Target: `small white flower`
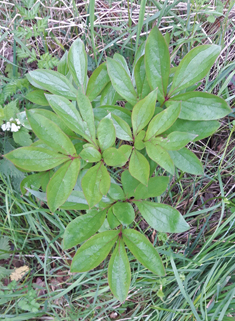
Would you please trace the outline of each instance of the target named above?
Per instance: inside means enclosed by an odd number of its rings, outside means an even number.
[[[10,117],[10,121],[13,121],[15,119],[11,118]]]
[[[1,127],[4,132],[6,129],[6,124],[3,124]]]
[[[16,132],[20,129],[17,127],[20,127],[15,125],[17,124],[13,123],[11,125],[11,130],[12,132]]]
[[[11,126],[10,122],[7,122],[6,125],[6,129],[8,132],[11,128]]]
[[[19,120],[20,119],[15,119],[15,120],[18,126],[19,125],[21,124]]]

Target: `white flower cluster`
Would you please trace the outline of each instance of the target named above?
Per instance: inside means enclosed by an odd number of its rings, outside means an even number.
[[[21,126],[19,125],[21,124],[19,120],[20,119],[15,119],[11,118],[10,120],[1,126],[1,128],[3,131],[7,131],[16,132],[20,129]]]

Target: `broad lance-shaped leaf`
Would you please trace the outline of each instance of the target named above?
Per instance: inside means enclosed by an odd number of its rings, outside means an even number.
[[[165,176],[156,176],[151,178],[150,178],[148,182],[148,186],[142,185],[144,184],[139,184],[136,189],[134,194],[134,198],[138,200],[141,199],[147,199],[147,198],[160,196],[167,188],[169,181],[169,177]]]
[[[85,146],[84,148],[79,155],[81,158],[88,162],[92,162],[91,163],[100,161],[101,159],[101,155],[99,151],[91,144],[85,144],[90,146]]]
[[[116,217],[113,212],[113,206],[109,208],[107,216],[107,220],[111,229],[115,229],[117,227],[121,224]]]
[[[48,170],[57,166],[61,164],[70,159],[68,156],[57,153],[44,148],[34,147],[28,146],[30,147],[24,147],[16,149],[9,153],[3,156],[12,162],[16,166],[22,169],[29,171],[43,171]]]
[[[165,274],[164,266],[163,265],[160,257],[158,253],[151,243],[150,242],[144,235],[137,231],[132,229],[125,229],[122,234],[123,235],[123,239],[125,243],[129,249],[139,262],[152,272],[160,276],[164,276]]]
[[[134,196],[136,189],[140,183],[139,182],[139,181],[132,176],[128,170],[124,170],[126,171],[122,172],[121,177],[122,186],[124,190],[126,197],[129,198]]]
[[[115,128],[111,119],[107,117],[103,118],[100,122],[97,129],[97,134],[98,140],[101,150],[105,150],[112,146],[115,142],[116,138],[116,133]]]
[[[120,237],[117,243],[117,244],[109,262],[108,271],[108,280],[110,288],[113,294],[120,302],[124,302],[127,296],[130,285],[131,279],[131,273],[130,266],[127,255],[125,249],[123,241]]]
[[[65,51],[64,55],[62,57],[57,65],[57,71],[63,75],[67,76],[66,75],[68,74],[69,70],[67,62],[68,58],[68,51]]]
[[[114,114],[119,117],[123,120],[130,126],[131,126],[131,112],[123,107],[117,106],[103,105],[105,106],[100,106],[93,109],[95,118],[98,122],[99,121],[105,117],[110,113]]]
[[[157,90],[151,92],[148,96],[138,102],[134,107],[132,113],[132,121],[133,133],[135,137],[147,124],[148,124],[152,117],[154,113],[157,96]]]
[[[87,241],[79,248],[74,257],[72,263],[71,268],[71,272],[84,272],[93,269],[99,265],[107,256],[114,245],[118,238],[119,230],[111,231],[106,231],[98,234],[94,236]]]
[[[47,201],[49,207],[52,213],[63,204],[67,200],[73,189],[76,183],[80,168],[80,159],[77,158],[67,162],[57,170],[50,180],[47,186]]]
[[[37,88],[46,90],[54,94],[60,95],[72,100],[76,100],[76,90],[67,78],[63,75],[55,71],[50,70],[38,69],[33,71],[32,71],[27,74],[31,77],[27,77],[30,83],[32,78],[33,82],[32,85],[37,87]]]
[[[91,142],[93,141],[89,135],[87,126],[83,121],[79,112],[73,104],[67,99],[63,97],[56,95],[46,95],[46,97],[50,105],[57,115],[67,124],[69,128],[78,134],[82,136],[87,140]]]
[[[135,213],[133,208],[131,204],[126,202],[118,202],[113,205],[113,212],[114,214],[121,223],[125,225],[128,225],[132,223],[135,217]]]
[[[115,60],[110,58],[107,58],[107,68],[110,79],[112,83],[112,85],[117,92],[132,105],[135,105],[137,101],[137,95],[134,88],[129,75],[121,64]]]
[[[158,88],[158,93],[159,91],[158,98],[161,104],[165,99],[167,92],[168,81],[170,72],[170,56],[168,47],[163,36],[156,26],[154,27],[150,33],[146,42],[145,53],[145,58],[146,72],[150,86],[152,90]]]
[[[119,95],[113,87],[111,82],[109,82],[102,91],[101,94],[100,103],[101,107],[103,105],[115,105],[115,104],[118,99]]]
[[[25,98],[34,103],[41,106],[47,106],[49,105],[47,99],[45,97],[45,91],[40,89],[36,89],[28,93],[25,97]]]
[[[41,185],[41,181],[44,174],[45,176],[45,172],[39,172],[41,173],[32,174],[27,176],[21,181],[20,186],[21,191],[23,195],[27,192],[27,191],[26,187],[31,188],[32,185],[35,189],[39,189]]]
[[[94,118],[94,115],[92,106],[87,96],[86,96],[80,91],[78,91],[77,97],[77,101],[78,105],[82,118],[86,125],[87,131],[84,133],[92,139],[93,143],[95,143],[96,138]]]
[[[93,101],[102,91],[105,87],[110,81],[110,80],[109,76],[107,72],[107,68],[106,63],[103,63],[97,68],[95,70],[92,74],[88,82],[86,94],[90,101]]]
[[[63,249],[67,249],[71,248],[76,245],[83,242],[88,239],[96,233],[102,225],[105,219],[107,210],[99,211],[95,210],[97,209],[91,209],[87,214],[83,215],[80,216],[70,222],[66,228],[65,231],[63,239]]]
[[[59,128],[60,127],[44,116],[34,112],[33,108],[32,110],[26,112],[28,120],[32,128],[32,129],[39,139],[52,148],[64,154],[72,155],[76,154],[76,151],[73,144],[66,134]]]
[[[193,141],[196,136],[196,135],[190,133],[184,132],[173,132],[169,134],[165,139],[161,137],[157,137],[154,141],[154,142],[167,150],[177,150],[181,149],[186,146],[189,142]]]
[[[77,86],[84,92],[85,92],[87,76],[87,56],[83,42],[79,39],[79,38],[75,40],[70,48],[68,55],[68,66],[71,74]]]
[[[107,171],[102,162],[99,162],[99,163],[89,169],[82,179],[81,183],[83,191],[88,203],[90,208],[97,204],[108,191],[110,187],[110,177]]]
[[[116,131],[116,135],[119,139],[127,141],[133,141],[132,134],[131,130],[128,124],[120,117],[114,114],[112,114],[112,120]]]
[[[130,71],[127,63],[125,58],[121,55],[117,53],[115,53],[113,57],[113,59],[121,64],[123,68],[124,68],[129,76],[130,76]]]
[[[195,154],[186,148],[182,148],[181,150],[175,151],[169,151],[169,153],[176,167],[185,172],[196,175],[203,175],[204,171],[202,165],[200,161]]]
[[[74,133],[65,123],[56,113],[48,110],[42,109],[31,109],[33,112],[41,115],[47,118],[53,122],[60,127],[60,128],[66,135],[70,136],[74,136]],[[54,95],[50,95],[48,96],[52,96]],[[64,97],[60,97],[60,99],[62,98]],[[65,97],[64,99],[66,99]]]
[[[146,201],[138,201],[140,202],[135,202],[144,218],[151,227],[160,232],[175,233],[181,233],[189,229],[189,226],[180,213],[175,209],[168,205],[157,203]]]
[[[104,151],[103,154],[104,162],[109,166],[124,166],[126,163],[127,162],[132,150],[132,146],[128,145],[123,145],[118,148],[118,149],[114,147],[109,148]]]
[[[138,94],[141,99],[147,96],[151,91],[147,78],[145,67],[144,56],[142,56],[137,62],[134,69],[134,73],[136,86]]]
[[[168,96],[172,96],[173,92],[178,92],[193,85],[200,80],[205,77],[214,63],[220,52],[221,47],[216,45],[203,45],[195,48],[190,51],[181,61],[177,69],[173,78],[173,82]]]
[[[131,175],[142,183],[142,184],[147,185],[148,183],[150,168],[149,164],[147,160],[141,153],[134,149],[130,159],[129,166],[129,170]]]
[[[215,95],[210,94],[203,92],[188,92],[172,97],[167,103],[166,101],[166,106],[170,105],[173,102],[177,101],[181,102],[181,110],[179,118],[187,120],[215,120],[224,117],[230,113],[232,109],[228,105],[226,101],[219,97]]]
[[[124,193],[122,189],[119,185],[112,183],[111,184],[108,194],[109,192],[109,195],[112,199],[117,200],[124,200],[125,198],[125,197]]]
[[[146,149],[148,155],[151,159],[162,167],[166,170],[171,174],[174,175],[174,170],[175,172],[173,161],[170,156],[169,151],[166,151],[165,149],[158,145],[156,145],[152,142],[151,141],[145,143]]]
[[[181,106],[180,102],[176,102],[178,103],[174,103],[169,107],[165,110],[156,115],[151,121],[148,127],[145,138],[145,141],[147,141],[154,137],[154,136],[159,135],[165,131],[175,122],[179,115],[180,114]]]
[[[196,136],[194,140],[193,139],[194,142],[202,139],[212,135],[220,126],[220,123],[217,121],[191,121],[179,119],[177,119],[175,123],[168,129],[162,134],[165,136],[175,131],[181,132],[185,132],[194,134]]]
[[[70,210],[88,210],[89,208],[87,201],[85,198],[83,191],[73,190],[68,198],[64,204],[60,206],[61,209]]]

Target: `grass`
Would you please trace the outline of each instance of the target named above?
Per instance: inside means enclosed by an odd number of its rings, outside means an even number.
[[[4,293],[4,303],[0,300],[0,319],[7,320],[139,320],[184,321],[188,320],[225,321],[234,320],[235,312],[235,292],[234,288],[235,276],[235,227],[234,156],[235,140],[232,122],[235,117],[234,110],[235,84],[227,86],[233,79],[234,72],[235,12],[234,1],[223,2],[223,14],[218,13],[219,1],[202,2],[158,1],[95,1],[76,3],[76,1],[14,1],[0,1],[0,65],[1,104],[14,98],[24,101],[25,92],[16,83],[30,69],[34,69],[39,64],[55,69],[58,60],[77,37],[81,37],[92,57],[89,61],[90,72],[100,63],[105,56],[112,56],[116,52],[122,53],[130,64],[139,45],[143,43],[152,26],[156,24],[164,32],[172,32],[170,47],[172,65],[177,65],[185,54],[199,43],[215,43],[222,46],[222,51],[210,74],[200,85],[200,90],[218,94],[229,103],[233,111],[222,123],[220,128],[211,138],[195,143],[191,146],[204,164],[205,174],[202,178],[181,173],[171,181],[167,192],[162,197],[162,201],[176,207],[184,216],[192,228],[186,233],[175,235],[168,235],[151,230],[144,221],[136,222],[136,229],[143,231],[153,244],[157,246],[165,264],[167,276],[161,279],[145,269],[128,254],[131,262],[132,280],[128,300],[122,305],[113,298],[107,285],[107,260],[96,270],[84,273],[70,274],[69,267],[74,251],[63,251],[61,245],[64,227],[79,214],[75,212],[57,211],[53,216],[41,201],[32,196],[22,198],[19,188],[20,174],[12,170],[1,167],[0,202],[0,233],[9,237],[11,247],[10,258],[1,264],[10,269],[25,265],[30,266],[30,272],[12,286],[6,279],[2,289]],[[33,299],[41,306],[33,312]],[[207,21],[207,16],[213,16],[216,20],[212,23]],[[2,148],[7,142],[4,136],[1,142]],[[26,302],[25,306],[22,310],[22,302]]]

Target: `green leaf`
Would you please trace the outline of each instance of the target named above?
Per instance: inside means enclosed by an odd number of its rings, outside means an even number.
[[[10,102],[11,103],[6,104],[3,110],[4,115],[4,119],[8,121],[12,118],[16,119],[16,115],[19,111],[19,110],[16,105],[17,101],[18,100],[14,100]]]
[[[86,94],[90,101],[93,101],[102,91],[105,87],[110,81],[109,76],[107,72],[107,68],[106,63],[103,63],[93,72],[88,82]]]
[[[21,181],[20,186],[21,191],[23,195],[27,192],[27,189],[25,188],[30,188],[32,187],[36,189],[39,189],[41,185],[41,181],[42,177],[46,174],[43,172],[39,172],[41,173],[32,174],[27,176]]]
[[[179,118],[187,120],[215,120],[224,117],[230,113],[232,109],[228,105],[225,100],[215,95],[210,94],[203,92],[189,92],[175,96],[166,103],[166,106],[170,105],[172,101],[181,101],[181,110]]]
[[[146,42],[145,53],[145,58],[146,72],[150,86],[152,90],[156,89],[158,86],[158,100],[162,103],[165,99],[167,92],[168,81],[170,72],[170,56],[168,47],[163,36],[156,26],[154,27],[150,33]]]
[[[122,66],[126,71],[129,76],[130,76],[130,71],[128,67],[127,63],[124,57],[121,55],[117,53],[115,53],[113,57],[113,59],[120,63]]]
[[[84,210],[89,209],[89,207],[84,195],[83,191],[73,190],[68,198],[64,204],[60,206],[61,209],[70,210]]]
[[[217,45],[203,45],[195,48],[190,51],[181,61],[177,69],[173,78],[173,82],[168,96],[172,96],[172,92],[178,92],[184,89],[193,85],[197,82],[204,78],[214,63],[220,52],[221,47]]]
[[[137,62],[134,69],[134,74],[137,91],[138,94],[141,99],[147,96],[151,91],[147,78],[145,67],[144,56],[142,56]]]
[[[100,105],[115,105],[116,102],[119,96],[115,89],[113,87],[111,82],[109,82],[103,90],[101,94]]]
[[[107,58],[107,67],[109,76],[111,81],[114,88],[119,94],[120,95],[132,105],[135,105],[137,101],[137,95],[134,88],[129,75],[121,64],[113,59],[109,58]]]
[[[94,143],[96,139],[94,116],[93,109],[91,104],[88,98],[80,91],[78,91],[77,100],[78,106],[83,120],[86,125],[87,130],[86,134],[91,138]]]
[[[147,238],[143,235],[135,230],[131,229],[125,229],[123,232],[123,239],[125,243],[137,260],[148,269],[154,273],[160,276],[164,276],[165,274],[164,266],[163,265],[160,257],[157,251],[156,250]]]
[[[138,150],[143,150],[141,149],[145,148],[145,146],[143,140],[145,136],[146,133],[143,129],[142,132],[141,130],[135,138],[134,147]]]
[[[66,134],[59,128],[60,127],[44,116],[37,113],[34,113],[34,109],[26,112],[28,120],[32,128],[32,129],[39,139],[40,139],[46,144],[52,148],[64,154],[67,154],[72,155],[76,154],[76,151],[73,144]]]
[[[50,180],[47,186],[47,201],[49,207],[52,213],[63,204],[67,200],[73,189],[76,183],[80,168],[80,159],[74,159],[67,162],[60,167],[55,173]]]
[[[201,163],[195,154],[187,149],[188,148],[182,148],[181,150],[175,151],[169,151],[169,153],[176,167],[185,172],[196,175],[203,175],[204,171]]]
[[[184,132],[173,132],[169,134],[167,138],[158,137],[153,141],[155,142],[159,145],[167,150],[177,150],[181,149],[186,146],[189,142],[193,141],[196,136],[196,135],[190,133]]]
[[[133,141],[132,134],[131,130],[129,126],[123,119],[118,116],[117,116],[114,114],[112,114],[112,118],[114,127],[115,127],[117,139],[118,138],[122,140],[129,141]]]
[[[146,147],[146,150],[148,155],[151,159],[162,167],[171,174],[174,175],[174,170],[175,172],[173,160],[171,158],[168,151],[167,151],[163,148],[161,146],[153,144],[153,142],[147,142],[145,143]]]
[[[87,80],[87,56],[83,42],[78,38],[73,43],[68,53],[68,66],[74,80],[77,86],[84,92],[85,92]]]
[[[66,155],[62,155],[53,151],[48,150],[43,148],[28,146],[30,147],[24,147],[16,149],[9,153],[3,156],[12,162],[16,166],[22,169],[30,171],[43,171],[48,170],[57,166],[70,159]]]
[[[92,145],[90,143],[90,146],[86,146],[79,155],[81,158],[88,162],[92,162],[91,163],[100,161],[101,159],[101,155],[99,151]],[[86,145],[88,145],[87,143]]]
[[[65,76],[55,71],[50,70],[38,69],[33,71],[29,72],[29,77],[27,77],[29,81],[33,80],[33,86],[37,87],[37,88],[46,90],[52,93],[57,95],[61,95],[67,99],[76,100],[76,90]]]
[[[87,241],[79,248],[74,257],[72,263],[71,268],[71,272],[84,272],[93,269],[99,265],[107,256],[114,245],[118,238],[119,230],[115,231],[106,231],[98,234],[94,236]]]
[[[111,198],[115,200],[124,200],[125,198],[125,197],[124,193],[122,189],[119,185],[112,183],[111,183],[110,187],[109,192],[108,192]]]
[[[15,142],[21,146],[28,146],[32,144],[31,136],[30,136],[29,132],[26,128],[22,127],[21,127],[19,131],[13,133],[13,138]]]
[[[64,55],[62,57],[57,65],[57,71],[63,75],[67,76],[66,75],[68,74],[69,70],[67,61],[68,59],[68,51],[65,51]]]
[[[72,248],[74,246],[85,241],[95,234],[99,229],[102,225],[105,219],[107,210],[99,211],[98,212],[95,208],[86,214],[78,217],[69,223],[65,230],[64,236],[63,239],[63,248],[66,249]]]
[[[159,135],[165,131],[175,122],[179,115],[180,114],[181,104],[177,102],[155,116],[151,121],[148,127],[145,138],[145,141],[147,141],[154,137],[154,136]]]
[[[177,119],[175,123],[165,132],[162,134],[167,135],[175,131],[191,133],[195,135],[197,137],[192,141],[197,141],[212,135],[220,126],[220,123],[217,121],[191,121],[179,119]]]
[[[101,150],[105,150],[112,146],[115,142],[116,138],[116,133],[115,128],[111,119],[107,117],[104,117],[100,122],[97,129],[97,135],[99,143]]]
[[[123,145],[118,149],[117,149],[114,147],[109,148],[104,151],[103,154],[104,162],[109,166],[123,166],[128,160],[130,153],[132,149],[132,146],[127,145]],[[126,148],[125,147],[127,147],[127,151]],[[127,152],[127,155],[126,153]]]
[[[50,105],[55,112],[66,124],[69,128],[89,141],[93,142],[92,141],[87,132],[88,130],[86,125],[83,121],[79,112],[73,104],[67,99],[63,97],[55,95],[46,95],[46,97]]]
[[[134,107],[132,113],[132,121],[133,133],[135,137],[147,124],[148,124],[152,117],[154,113],[157,96],[157,90],[151,92],[148,96],[138,102]]]
[[[120,225],[120,223],[117,219],[115,215],[113,213],[113,207],[112,207],[110,208],[109,208],[107,216],[107,220],[111,229],[115,229],[116,227]]]
[[[146,221],[151,227],[160,232],[175,233],[180,233],[184,232],[189,229],[189,226],[180,213],[175,209],[168,205],[157,203],[146,201],[140,202],[135,202],[139,209],[142,215]]]
[[[167,188],[169,181],[169,177],[163,176],[157,176],[150,178],[148,182],[148,186],[142,185],[144,184],[139,184],[135,191],[134,198],[138,200],[141,199],[147,199],[147,198],[160,196]]]
[[[38,90],[34,90],[28,93],[25,98],[29,100],[29,101],[34,103],[38,105],[44,106],[48,106],[49,105],[47,99],[45,97],[45,91],[40,89],[36,89]]]
[[[126,122],[130,127],[131,125],[131,112],[128,110],[122,107],[118,106],[110,106],[106,105],[108,106],[100,106],[96,108],[94,108],[94,112],[95,118],[98,122],[99,121],[110,113],[116,115]]]
[[[150,169],[150,168],[149,164],[147,160],[141,153],[134,149],[130,159],[129,166],[129,170],[131,175],[138,180],[143,184],[147,186],[149,177]]]
[[[33,109],[33,113],[36,113],[41,115],[49,119],[59,126],[66,135],[70,136],[74,136],[74,134],[73,132],[65,123],[57,114],[51,111],[43,109]],[[64,97],[59,97],[62,98]],[[52,96],[51,94],[50,96]]]
[[[133,197],[135,195],[135,191],[138,185],[140,184],[138,180],[133,177],[128,170],[127,170],[123,172],[121,176],[122,187],[123,187],[125,194],[127,198]]]
[[[100,162],[99,163],[89,169],[82,179],[81,185],[85,196],[90,208],[91,208],[98,203],[102,198],[102,196],[108,192],[110,185],[110,179],[109,174],[107,178],[107,170],[103,169],[104,165]],[[101,176],[105,174],[104,178]],[[103,193],[101,192],[107,192],[105,193],[101,194]]]
[[[123,241],[120,237],[119,239],[110,260],[108,268],[108,280],[110,288],[113,294],[121,303],[124,302],[127,296],[130,285],[131,279],[131,273],[130,266],[127,255],[125,249]]]
[[[117,218],[123,225],[127,225],[131,224],[134,220],[135,216],[135,213],[133,208],[131,204],[126,202],[118,202],[113,205],[113,212],[114,214]]]

